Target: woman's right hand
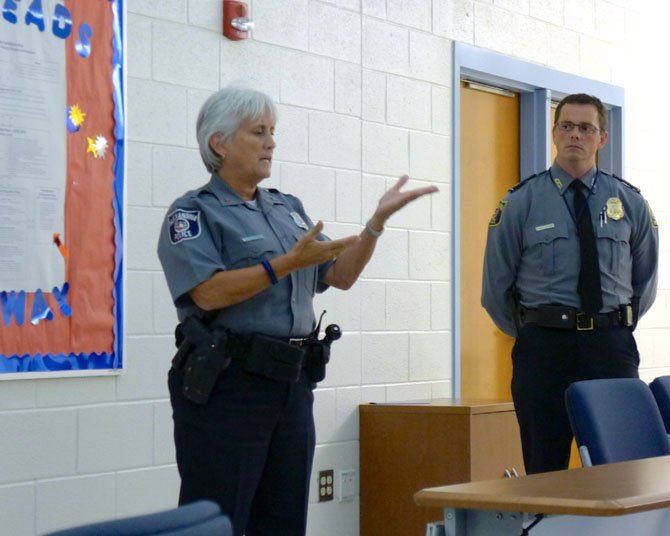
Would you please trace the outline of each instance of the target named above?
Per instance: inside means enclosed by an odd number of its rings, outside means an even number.
[[[343,251],[350,246],[360,240],[359,236],[355,235],[335,240],[325,241],[319,241],[317,237],[323,229],[324,225],[322,221],[318,221],[315,226],[306,233],[287,254],[291,259],[293,265],[298,269],[322,263],[335,258]]]

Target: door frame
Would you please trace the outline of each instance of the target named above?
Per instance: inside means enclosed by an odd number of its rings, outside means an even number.
[[[453,336],[452,340],[453,364],[452,377],[454,398],[460,397],[461,366],[460,315],[460,224],[460,82],[462,78],[508,89],[520,93],[520,180],[550,167],[550,107],[552,99],[559,100],[568,94],[580,92],[595,95],[608,107],[609,136],[607,145],[599,153],[599,164],[604,170],[621,176],[624,168],[624,88],[545,67],[455,41],[453,48],[452,107],[452,246],[453,250],[452,261],[453,286],[452,299]]]

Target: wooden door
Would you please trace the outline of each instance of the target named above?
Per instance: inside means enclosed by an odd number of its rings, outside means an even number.
[[[470,88],[461,83],[460,214],[460,284],[461,396],[471,398],[495,398],[511,400],[511,349],[515,340],[498,330],[481,305],[481,282],[488,223],[499,201],[510,187],[519,182],[519,94],[506,96]]]
[[[549,130],[548,137],[549,135],[549,140],[553,140],[552,135],[553,127],[555,119],[556,110],[558,103],[552,101],[550,108],[550,121]],[[550,141],[550,165],[552,165],[556,157],[557,151],[553,141]]]

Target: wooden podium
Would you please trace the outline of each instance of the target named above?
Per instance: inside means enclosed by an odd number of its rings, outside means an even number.
[[[365,404],[360,406],[360,502],[361,536],[412,536],[425,534],[426,522],[442,520],[444,514],[440,508],[419,506],[414,502],[414,494],[423,488],[441,485],[504,477],[506,471],[524,473],[518,426],[512,402],[480,399],[438,399],[423,403]]]

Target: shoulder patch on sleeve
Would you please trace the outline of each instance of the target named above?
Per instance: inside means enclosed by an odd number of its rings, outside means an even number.
[[[630,183],[622,178],[621,178],[616,175],[612,174],[611,176],[615,179],[622,183],[626,186],[631,189],[637,193],[641,192],[639,188]]]
[[[652,228],[658,228],[658,223],[653,212],[649,203],[645,201],[648,211],[650,218]]]
[[[489,222],[489,227],[494,227],[500,224],[502,220],[503,212],[508,201],[504,199],[499,202],[499,203],[494,212]]]
[[[200,219],[200,210],[195,210],[177,209],[168,215],[168,228],[171,242],[174,246],[182,241],[197,238],[200,234],[201,230]]]

